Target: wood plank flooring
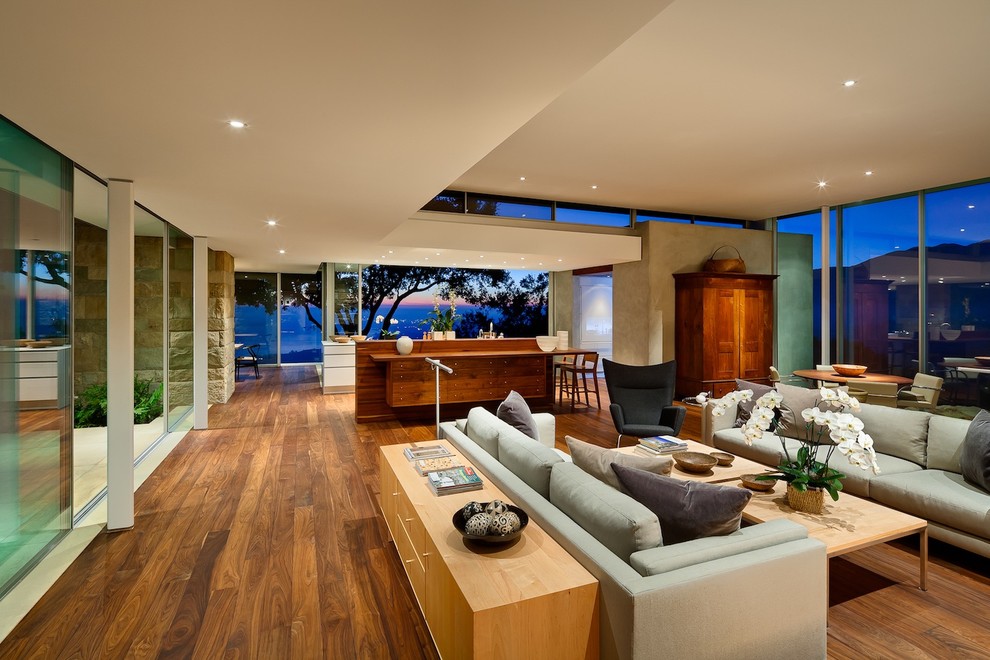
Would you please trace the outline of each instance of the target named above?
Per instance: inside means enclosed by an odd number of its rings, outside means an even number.
[[[394,423],[354,424],[352,395],[322,395],[314,368],[263,369],[261,381],[242,380],[230,402],[210,409],[210,430],[191,432],[137,492],[135,530],[99,536],[0,646],[0,658],[436,658],[436,652],[378,511],[377,449],[380,445],[432,439],[432,422],[414,425]],[[831,561],[829,656],[835,658],[946,657],[990,657],[990,571],[985,560],[932,541],[929,592],[917,590],[917,547],[908,542],[882,545]],[[567,433],[608,446],[615,436],[607,409],[582,409],[557,416],[558,447]]]

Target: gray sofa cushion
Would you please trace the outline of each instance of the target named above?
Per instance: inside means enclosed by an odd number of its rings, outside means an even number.
[[[566,441],[573,463],[595,478],[622,492],[627,492],[610,466],[614,463],[658,474],[669,475],[674,461],[668,456],[649,457],[619,452],[613,449],[606,449],[577,439],[570,436],[564,436]]]
[[[799,387],[778,382],[776,388],[783,398],[780,419],[781,432],[785,437],[804,438],[806,434],[806,425],[800,414],[805,409],[815,406],[820,398],[819,390]]]
[[[927,457],[927,468],[943,470],[961,473],[960,462],[963,442],[970,425],[970,420],[953,418],[941,415],[932,415],[929,421]]]
[[[927,438],[930,413],[875,405],[863,404],[860,411],[856,415],[864,422],[864,431],[873,438],[875,451],[905,459],[924,467],[927,460]]]
[[[982,409],[972,421],[966,433],[961,454],[960,465],[962,475],[967,481],[980,487],[985,490],[990,491],[990,413]]]
[[[549,498],[551,470],[554,464],[563,462],[562,458],[553,450],[513,429],[505,429],[498,437],[498,451],[499,461],[514,474],[545,498]]]
[[[633,498],[655,513],[659,519],[664,545],[679,543],[703,537],[727,535],[740,528],[742,510],[753,495],[750,491],[737,487],[682,480],[658,475],[613,463],[612,467]]]
[[[862,497],[871,497],[870,484],[877,477],[871,469],[863,469],[850,463],[847,457],[835,449],[828,463],[830,467],[846,475],[842,480],[843,492]],[[923,471],[921,467],[914,462],[881,453],[876,453],[877,463],[880,468],[880,475],[887,475]],[[828,449],[823,447],[818,450],[818,460],[824,460]]]
[[[967,483],[962,475],[952,472],[928,469],[917,472],[875,477],[870,483],[871,496],[878,502],[912,515],[983,538],[987,537],[990,526],[990,494],[974,485]]]
[[[635,500],[598,480],[571,463],[562,462],[553,466],[550,487],[550,501],[576,523],[626,563],[634,552],[656,547],[661,544],[661,531],[657,516]]]
[[[718,536],[706,537],[683,543],[663,546],[634,553],[630,559],[632,566],[642,575],[646,576],[659,574],[787,542],[807,538],[807,528],[788,520],[779,519],[739,529],[726,536]]]
[[[465,434],[493,457],[499,459],[498,443],[499,433],[499,419],[483,408],[477,407],[470,410],[463,430]]]
[[[523,397],[512,389],[506,399],[499,404],[496,413],[497,418],[509,424],[532,439],[539,440],[539,434],[536,422],[528,405]]]

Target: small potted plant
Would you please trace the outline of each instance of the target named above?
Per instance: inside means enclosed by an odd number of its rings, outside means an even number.
[[[851,413],[860,410],[859,400],[839,388],[820,388],[820,398],[815,406],[802,410],[800,416],[804,426],[795,433],[801,445],[793,456],[788,449],[783,435],[784,423],[779,413],[783,399],[779,392],[772,390],[758,399],[749,419],[743,426],[743,435],[749,446],[776,422],[776,432],[784,452],[784,459],[774,472],[758,476],[758,480],[779,480],[787,482],[787,502],[793,509],[811,513],[821,513],[824,505],[824,492],[828,492],[833,500],[838,500],[844,474],[827,465],[836,449],[848,458],[850,464],[879,473],[872,437],[863,431],[863,422]],[[720,399],[710,401],[713,416],[722,416],[731,404],[752,400],[752,390],[740,390],[728,394]],[[700,403],[705,403],[706,395],[702,394],[695,398]]]
[[[433,333],[433,339],[455,339],[454,325],[455,321],[461,317],[456,313],[456,306],[453,293],[450,295],[448,308],[441,312],[440,305],[441,298],[436,293],[434,296],[434,307],[427,319],[421,323],[428,326]]]

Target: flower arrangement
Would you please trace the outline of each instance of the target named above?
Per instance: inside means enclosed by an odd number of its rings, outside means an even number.
[[[871,436],[863,431],[863,422],[852,413],[860,410],[860,402],[843,390],[836,388],[820,388],[820,398],[813,407],[807,408],[800,413],[805,427],[798,440],[802,443],[796,454],[792,457],[781,434],[782,421],[779,414],[783,398],[779,392],[772,390],[757,399],[750,418],[743,426],[744,437],[749,446],[777,421],[776,432],[783,448],[785,459],[774,472],[756,478],[762,480],[782,480],[798,491],[817,489],[827,491],[833,500],[837,500],[845,475],[827,465],[835,450],[845,455],[851,464],[879,475],[879,470]],[[710,401],[713,416],[721,416],[733,404],[752,400],[753,390],[733,391],[720,399]],[[703,393],[697,397],[698,403],[704,403],[708,397]],[[826,447],[824,461],[819,460],[819,450]]]
[[[434,302],[434,307],[428,318],[420,324],[428,326],[431,330],[439,332],[453,331],[455,321],[462,317],[456,313],[455,295],[451,294],[448,300],[448,309],[442,312],[440,308],[441,299],[438,294],[434,294],[433,298]]]
[[[382,315],[378,315],[375,319],[376,323],[383,324],[379,332],[379,339],[396,339],[399,335],[398,331],[389,330],[384,324],[386,318]],[[389,326],[398,324],[398,320],[393,318],[389,322]]]

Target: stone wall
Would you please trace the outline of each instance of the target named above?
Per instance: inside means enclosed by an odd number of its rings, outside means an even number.
[[[134,316],[135,338],[135,376],[143,380],[149,380],[157,385],[163,382],[164,375],[163,328],[164,324],[163,311],[164,282],[163,277],[163,238],[154,236],[135,236],[135,266],[134,285],[135,309]]]
[[[193,260],[192,239],[179,236],[169,248],[168,331],[169,412],[191,406],[193,402]]]
[[[227,252],[209,250],[208,348],[209,398],[210,403],[225,403],[234,392],[235,382],[234,343],[234,258]]]
[[[107,331],[107,230],[76,219],[74,230],[74,270],[72,288],[74,386],[77,395],[93,384],[106,383]]]

